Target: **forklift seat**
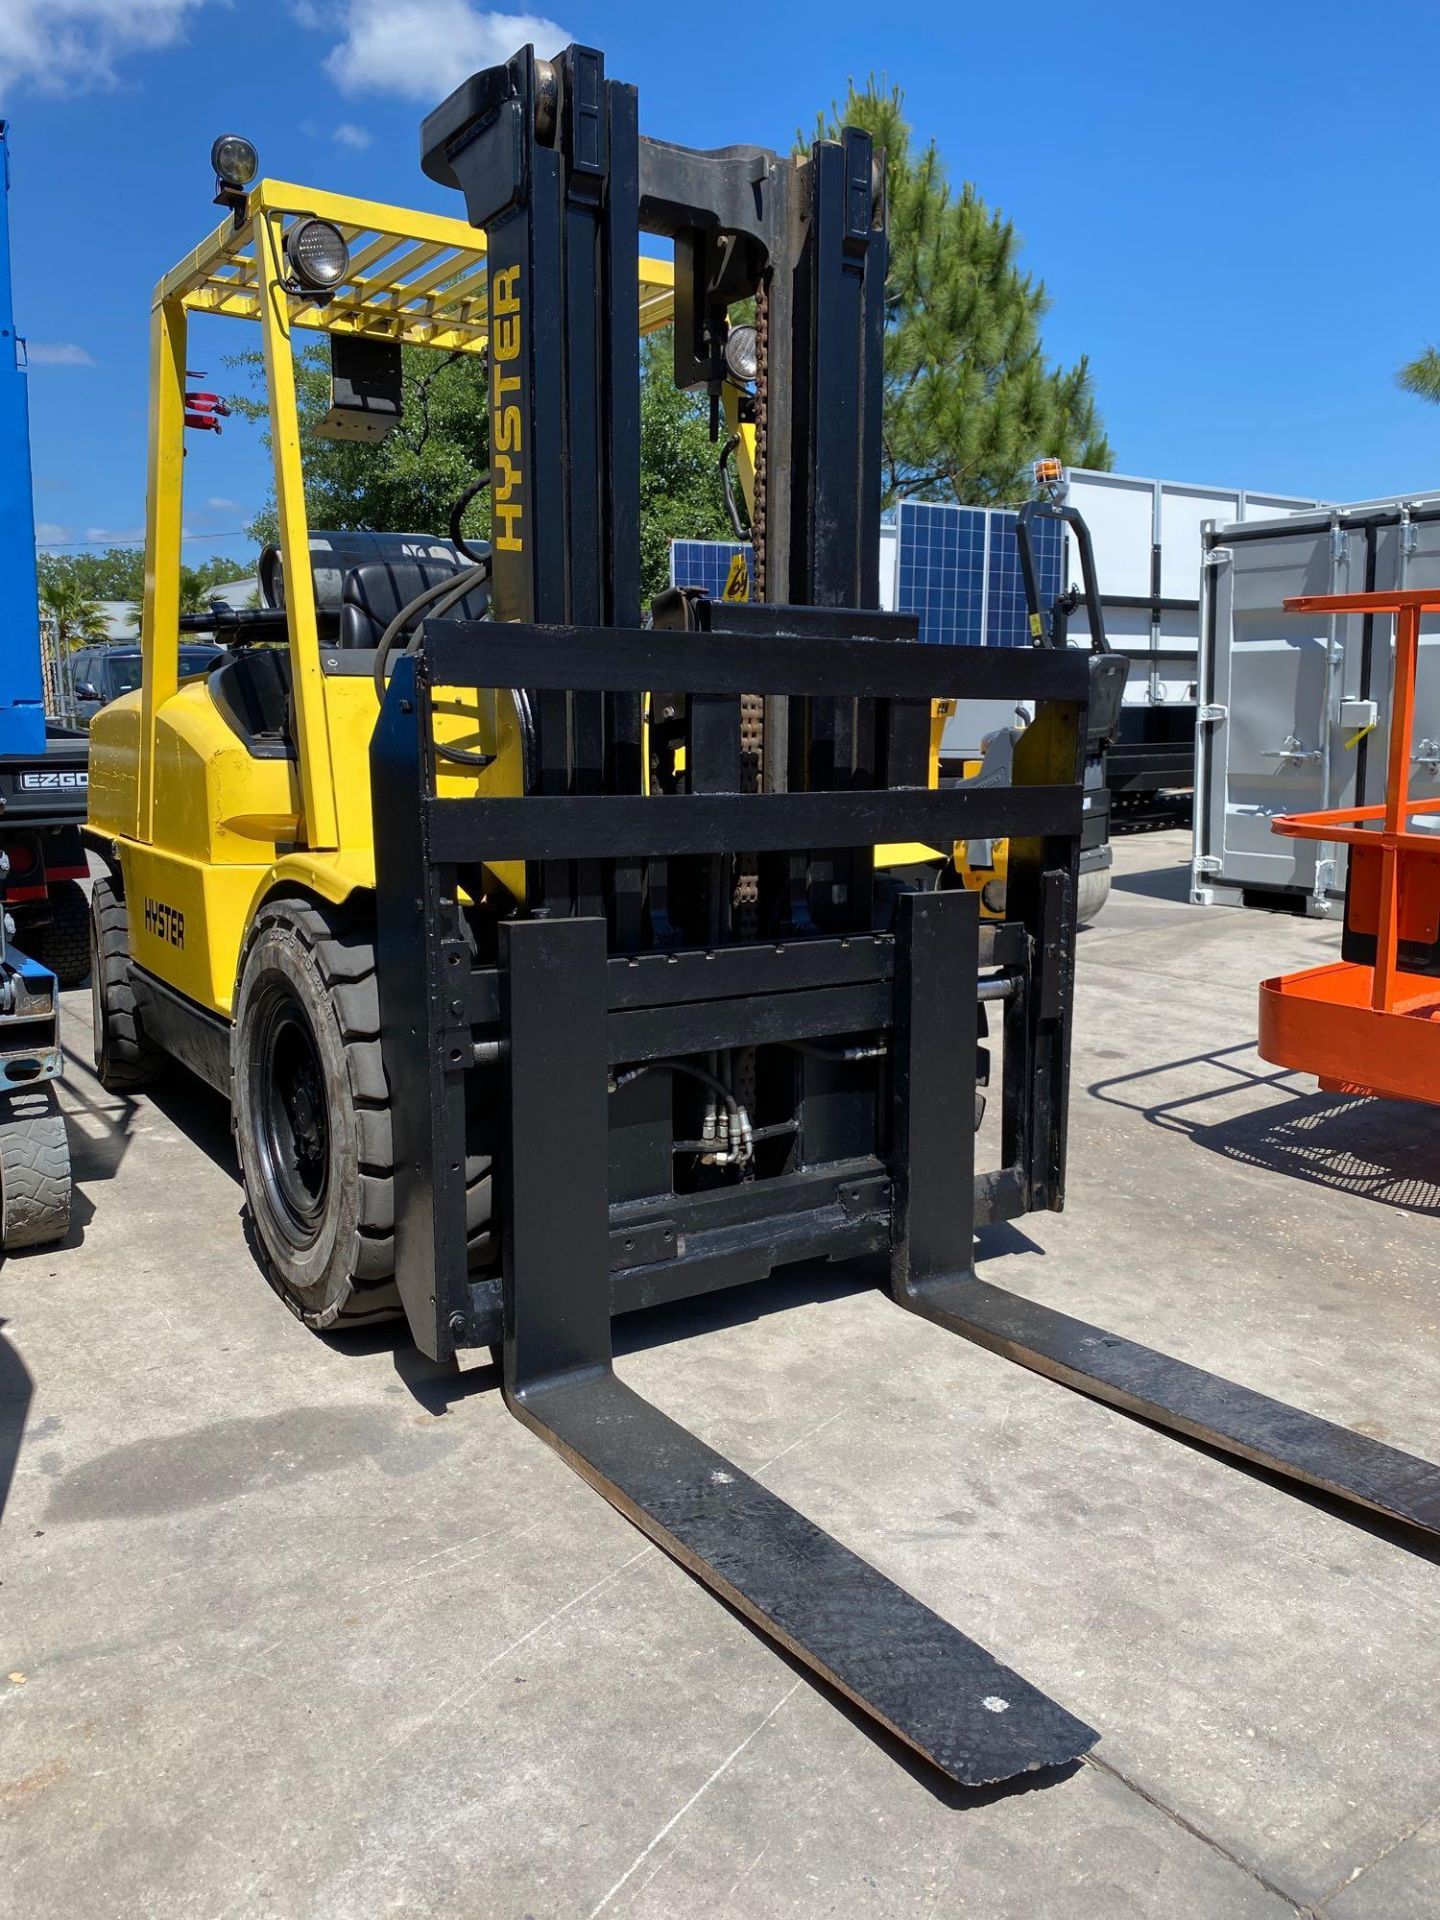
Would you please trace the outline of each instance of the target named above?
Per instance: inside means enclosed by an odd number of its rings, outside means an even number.
[[[400,560],[377,560],[346,568],[342,581],[338,645],[343,649],[376,649],[388,625],[407,603],[429,587],[459,574],[467,564],[452,548],[452,557],[442,559],[432,554]],[[469,592],[451,611],[454,618],[482,619],[488,606],[488,590],[483,584]]]
[[[430,534],[316,530],[309,535],[316,607],[326,644],[349,650],[375,650],[391,620],[422,591],[460,573],[469,563],[452,541]],[[263,551],[258,570],[262,602],[271,607],[284,605],[283,559],[277,546]],[[488,590],[483,584],[467,594],[454,610],[456,617],[482,618],[488,606]]]

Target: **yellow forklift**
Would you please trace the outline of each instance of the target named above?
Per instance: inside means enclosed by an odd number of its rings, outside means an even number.
[[[339,438],[375,443],[399,420],[401,347],[483,357],[488,347],[485,240],[468,222],[259,177],[252,144],[224,135],[211,152],[226,219],[157,285],[151,316],[151,407],[142,690],[107,706],[92,723],[89,840],[111,861],[91,900],[91,975],[97,1070],[108,1087],[143,1086],[171,1055],[230,1096],[257,1240],[273,1283],[313,1327],[394,1311],[390,1135],[379,1052],[374,975],[362,928],[375,883],[368,753],[377,710],[375,652],[409,601],[478,615],[486,607],[485,556],[468,551],[456,516],[447,538],[424,532],[314,531],[307,525],[292,341],[297,332],[321,334],[331,345],[333,402],[324,430]],[[178,605],[190,318],[213,315],[260,326],[280,540],[260,557],[260,608],[182,615]],[[444,791],[519,790],[520,731],[514,702],[456,693],[436,726],[448,762]],[[670,324],[674,270],[667,261],[641,260],[637,283],[639,332]],[[219,640],[228,654],[208,676],[182,679],[175,635]],[[489,1164],[471,1156],[471,1210],[477,1244],[484,1247]],[[273,957],[314,1024],[301,1038],[296,1006],[266,985]],[[489,884],[524,893],[520,869],[499,865]],[[232,1033],[252,1067],[231,1079]],[[482,775],[461,770],[477,757],[491,768]]]
[[[213,156],[228,217],[156,289],[143,685],[93,722],[89,842],[107,864],[92,911],[97,1069],[107,1086],[136,1086],[174,1056],[230,1099],[254,1239],[274,1286],[314,1328],[401,1308],[413,1342],[433,1360],[490,1347],[509,1409],[637,1525],[789,1651],[951,1779],[972,1787],[1068,1765],[1097,1738],[1082,1722],[623,1384],[612,1368],[613,1315],[764,1279],[786,1263],[879,1256],[897,1305],[1093,1395],[1428,1531],[1440,1531],[1440,1472],[1427,1464],[1007,1292],[974,1271],[976,1229],[1063,1204],[1089,669],[1069,648],[921,647],[915,617],[878,610],[886,209],[883,159],[858,129],[789,157],[746,145],[705,152],[640,138],[636,94],[578,45],[548,62],[529,49],[470,78],[424,122],[424,171],[465,198],[465,222],[259,179],[253,148],[222,139]],[[310,529],[305,510],[291,341],[306,328],[330,340],[334,431],[374,439],[400,404],[400,346],[486,354],[491,545],[436,534]],[[757,597],[735,603],[679,594],[641,612],[638,336],[673,314],[675,382],[709,393],[718,438],[727,388],[743,388],[752,414]],[[261,606],[178,618],[186,326],[199,313],[261,326],[281,537],[261,565]],[[931,732],[937,700],[1027,702],[1006,785],[935,785]],[[977,840],[1009,841],[1005,919],[983,923],[974,891],[896,886],[874,848]],[[975,1067],[981,1009],[998,1016],[1004,1049],[997,1166],[976,1166]],[[204,629],[228,649],[205,679],[179,681],[178,636]],[[738,352],[730,313],[754,302],[753,354]],[[673,242],[674,267],[639,259],[642,230]]]

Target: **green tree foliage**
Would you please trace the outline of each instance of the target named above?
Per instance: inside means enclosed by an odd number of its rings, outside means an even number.
[[[54,607],[46,592],[52,591],[75,602],[128,602],[135,608],[137,627],[144,583],[144,550],[116,546],[102,551],[71,554],[41,554],[37,561],[42,603],[53,612]],[[182,565],[180,572],[181,612],[202,611],[215,589],[227,582],[246,577],[254,567],[215,554],[198,566]],[[103,623],[101,632],[86,639],[104,638]]]
[[[1097,410],[1086,358],[1069,368],[1054,367],[1044,357],[1039,324],[1049,305],[1043,283],[1020,269],[1020,242],[1012,225],[968,184],[953,192],[935,142],[916,150],[899,88],[883,89],[872,74],[862,92],[852,86],[844,106],[818,118],[818,136],[833,138],[844,124],[864,128],[886,152],[890,222],[890,261],[886,297],[884,458],[887,499],[918,497],[977,505],[1014,504],[1029,495],[1031,461],[1050,454],[1070,464],[1109,469],[1114,459]]]
[[[1417,358],[1403,366],[1396,375],[1397,383],[1402,389],[1434,404],[1440,404],[1440,351],[1432,346],[1427,348]]]
[[[40,604],[54,621],[60,650],[64,652],[105,639],[107,632],[106,618],[95,596],[89,594],[78,579],[62,576],[45,579],[40,586]]]
[[[488,467],[488,413],[484,362],[479,355],[402,348],[403,410],[400,424],[380,443],[338,441],[321,436],[317,430],[330,404],[329,355],[324,343],[314,343],[296,354],[297,400],[308,517],[312,527],[446,534],[452,505]],[[247,388],[229,398],[234,413],[263,426],[267,446],[269,438],[262,355],[253,350],[226,362],[247,376]],[[462,529],[469,538],[485,538],[489,529],[488,501],[482,493],[466,513]],[[273,498],[250,525],[251,535],[261,542],[276,539],[278,525]]]
[[[318,344],[296,355],[297,395],[308,514],[312,526],[447,534],[452,505],[488,467],[488,406],[484,361],[478,356],[407,347],[402,354],[404,397],[402,423],[379,444],[332,441],[316,432],[329,404],[328,353]],[[668,584],[670,538],[727,538],[730,533],[703,399],[673,389],[669,331],[647,337],[641,347],[642,527],[642,590],[648,597]],[[249,352],[230,362],[250,376],[250,387],[230,400],[236,413],[262,425],[267,421],[261,355]],[[482,492],[467,511],[462,528],[469,539],[486,538],[490,523],[488,499]],[[272,500],[249,529],[258,540],[275,539],[278,522]]]
[[[182,614],[205,611],[213,597],[226,597],[218,592],[226,583],[254,575],[254,563],[242,565],[215,555],[211,560],[194,567],[182,564],[179,571],[179,601]]]
[[[48,581],[73,581],[90,597],[97,600],[138,602],[143,591],[144,558],[142,549],[116,546],[101,551],[66,554],[42,553],[38,558],[37,565],[42,586]]]
[[[641,347],[641,560],[642,594],[647,601],[669,584],[669,556],[671,539],[733,539],[733,530],[725,507],[716,446],[709,438],[708,401],[704,394],[682,392],[673,385],[673,336],[669,329],[647,336]]]

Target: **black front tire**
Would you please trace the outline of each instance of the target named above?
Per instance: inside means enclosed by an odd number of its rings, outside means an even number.
[[[266,903],[256,916],[243,957],[232,1038],[233,1120],[254,1242],[271,1283],[302,1320],[317,1330],[390,1317],[401,1307],[394,1281],[394,1168],[390,1100],[381,1053],[378,991],[373,941],[366,923],[303,898],[285,897]],[[467,1161],[467,1213],[472,1249],[489,1249],[490,1171],[488,1159]]]
[[[90,911],[82,885],[77,880],[67,880],[50,887],[48,898],[49,920],[34,929],[25,944],[37,960],[54,973],[63,991],[83,986],[91,973]]]

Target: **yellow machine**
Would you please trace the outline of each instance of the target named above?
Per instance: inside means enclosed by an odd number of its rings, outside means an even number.
[[[151,316],[151,401],[142,688],[101,711],[91,729],[88,840],[110,869],[94,888],[90,931],[97,1072],[108,1087],[141,1085],[173,1054],[232,1097],[251,1210],[272,1279],[311,1323],[389,1307],[388,1293],[359,1291],[389,1277],[391,1257],[388,1120],[376,1126],[375,986],[364,934],[374,882],[369,747],[379,707],[369,654],[403,601],[428,590],[433,600],[476,572],[453,543],[424,534],[363,537],[348,604],[321,604],[326,550],[341,540],[307,525],[292,342],[296,330],[449,353],[484,354],[490,338],[484,236],[466,222],[246,175],[245,142],[216,145],[217,182],[237,210],[158,283]],[[181,546],[188,322],[192,313],[258,323],[263,347],[280,542],[262,561],[262,607],[215,626],[233,655],[207,678],[179,680]],[[436,736],[460,761],[442,775],[444,792],[521,793],[517,721],[510,696],[471,694],[444,702]],[[342,1009],[336,1058],[312,1059],[281,999],[261,991],[273,948],[307,949],[310,986]],[[304,1246],[338,1168],[319,1166],[316,1110],[334,1073],[348,1077],[358,1125],[337,1239]],[[258,1046],[286,1086],[282,1111],[267,1113],[259,1076],[232,1055],[231,1026],[246,1015],[247,975]],[[641,332],[670,323],[674,268],[666,261],[640,261]],[[521,895],[524,869],[499,866],[487,882]],[[473,584],[461,612],[483,608],[484,585]]]
[[[491,336],[484,236],[468,223],[273,180],[225,179],[225,142],[216,142],[217,181],[234,212],[159,282],[154,297],[142,688],[99,713],[91,729],[88,841],[107,863],[90,908],[96,1072],[110,1088],[141,1086],[173,1055],[230,1098],[258,1247],[276,1287],[312,1325],[391,1310],[393,1249],[391,1162],[370,929],[374,875],[369,751],[383,678],[369,664],[414,596],[476,616],[486,593],[464,545],[425,534],[318,533],[307,524],[293,352],[296,329],[345,340],[481,355]],[[207,678],[179,677],[179,599],[189,316],[195,313],[258,324],[263,351],[280,541],[261,560],[262,607],[201,617],[231,653]],[[511,694],[450,694],[437,713],[444,794],[521,795],[521,731]],[[957,861],[918,843],[877,848],[877,860],[925,887],[957,883]],[[674,266],[640,260],[640,331],[672,324]],[[489,1161],[478,1155],[468,1169],[472,1242],[483,1249],[488,1223]],[[492,896],[524,899],[524,867],[502,863],[482,874]],[[753,493],[753,436],[740,433],[737,465],[746,495]],[[935,703],[930,780],[936,785],[940,731],[949,703]],[[353,1112],[333,1111],[325,1089],[348,1084]],[[345,437],[380,437],[355,407]]]

